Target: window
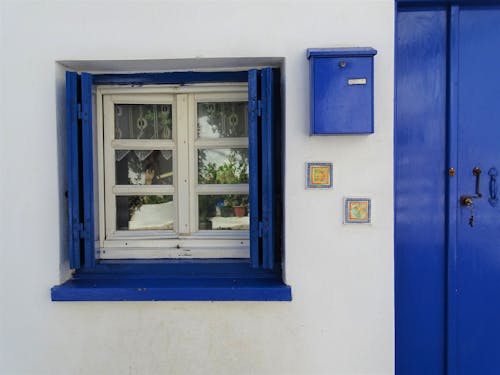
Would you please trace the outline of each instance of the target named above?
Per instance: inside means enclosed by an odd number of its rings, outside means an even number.
[[[279,70],[266,68],[245,72],[190,72],[101,75],[67,72],[67,106],[69,255],[70,267],[75,270],[71,280],[52,289],[52,300],[291,300],[290,288],[281,281],[281,193],[281,166]]]
[[[103,202],[99,207],[100,259],[133,258],[249,258],[249,226],[248,204],[249,182],[247,84],[227,84],[151,87],[121,87],[97,86],[97,161],[99,168],[99,200]]]

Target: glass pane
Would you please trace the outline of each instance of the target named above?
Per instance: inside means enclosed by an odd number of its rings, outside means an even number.
[[[231,195],[199,195],[199,230],[249,230],[248,195],[240,194],[233,194]]]
[[[173,196],[166,195],[164,196],[149,195],[147,196],[116,196],[116,226],[117,230],[173,230],[175,217],[175,209],[173,200]]]
[[[208,102],[206,103],[198,103],[197,107],[198,129],[198,137],[203,138],[248,137],[247,108],[247,102]]]
[[[172,156],[173,152],[169,150],[116,150],[115,155],[116,185],[173,185],[173,160]]]
[[[115,104],[115,139],[172,139],[172,104]]]
[[[248,149],[203,149],[198,151],[198,184],[244,184],[248,183],[248,176],[249,172],[248,161]]]

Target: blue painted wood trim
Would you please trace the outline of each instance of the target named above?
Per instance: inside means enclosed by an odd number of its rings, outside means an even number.
[[[51,288],[51,296],[53,301],[291,301],[292,299],[290,287],[277,280],[247,279],[205,279],[199,278],[191,280],[174,278],[169,280],[151,279],[123,279],[107,280],[97,279],[71,280],[59,286]]]
[[[447,6],[460,6],[458,5],[467,6],[481,6],[496,5],[500,5],[500,0],[396,0],[396,5],[408,8],[416,7],[420,8],[424,7],[428,9],[432,7]]]
[[[284,159],[285,127],[282,127],[282,115],[281,110],[282,106],[281,83],[281,74],[280,69],[274,67],[273,72],[273,114],[274,128],[273,132],[274,136],[273,154],[274,160],[274,178],[273,182],[274,194],[274,203],[275,207],[274,214],[274,222],[273,224],[275,240],[274,239],[275,246],[274,257],[275,269],[280,271],[282,259],[282,249],[284,248],[283,233],[283,223],[284,219],[283,210],[283,204],[284,178],[283,174],[285,158]]]
[[[259,203],[260,195],[259,188],[260,182],[259,169],[259,148],[258,115],[258,70],[250,70],[248,73],[248,126],[249,148],[249,196],[250,234],[250,258],[252,267],[256,268],[260,266],[259,221]]]
[[[250,300],[254,301],[275,300],[291,301],[291,288],[281,282],[281,264],[272,264],[269,269],[251,268],[248,260],[218,259],[214,260],[121,260],[95,261],[93,241],[88,241],[85,254],[85,263],[82,268],[76,271],[71,280],[52,289],[52,300],[99,300],[103,301],[120,300]],[[82,73],[82,100],[83,155],[84,173],[91,178],[84,178],[84,199],[87,215],[93,210],[93,186],[91,142],[92,136],[92,122],[92,84],[147,84],[170,83],[177,84],[207,82],[248,82],[248,72],[193,72],[145,74],[93,75]],[[147,280],[152,289],[146,297],[144,293],[137,295],[137,280]],[[91,224],[89,228],[89,238],[94,238],[93,214],[85,216]]]
[[[393,198],[393,202],[396,202],[397,194],[397,153],[396,126],[398,99],[397,79],[398,75],[398,60],[397,56],[398,40],[398,5],[395,0],[394,7],[394,40],[393,38],[394,46],[394,53],[393,57],[394,71],[394,93],[393,122]],[[397,291],[396,293],[398,279],[397,278],[397,263],[396,259],[397,243],[396,237],[397,211],[394,203],[393,212],[394,217],[393,220],[393,255],[394,263],[393,267],[394,283],[394,294],[393,298],[394,310],[394,371],[396,375],[398,349],[397,347],[396,316],[398,307],[397,300]]]
[[[370,69],[370,73],[372,78],[371,91],[371,132],[365,134],[373,134],[374,132],[374,114],[375,110],[374,93],[374,83],[375,79],[374,64],[374,59],[371,59]]]
[[[457,313],[456,309],[457,299],[457,277],[456,273],[457,263],[457,221],[458,209],[456,199],[458,195],[458,179],[457,176],[447,178],[447,252],[448,250],[447,285],[447,375],[457,374]],[[458,171],[458,154],[459,114],[458,108],[459,104],[458,94],[459,88],[459,24],[460,10],[459,6],[452,6],[449,12],[448,41],[449,45],[448,68],[448,108],[447,151],[447,161],[448,167],[453,167]]]
[[[190,84],[197,83],[220,82],[247,82],[248,76],[248,71],[220,72],[196,72],[189,71],[185,72],[148,73],[118,74],[97,74],[93,75],[93,83],[97,85],[104,85],[108,84],[119,85],[138,85],[161,84]]]
[[[447,164],[446,156],[447,92],[446,78],[447,74],[447,9],[443,7],[406,12],[407,7],[399,7],[396,16],[396,72],[394,148],[395,208],[395,365],[396,375],[444,374],[446,369],[446,272],[447,262],[446,245],[446,188],[444,176]],[[427,206],[432,208],[431,212],[422,208],[421,201],[425,201]],[[413,39],[407,36],[420,33],[421,38]],[[435,168],[427,169],[430,162]],[[405,50],[414,50],[410,55]],[[415,17],[408,18],[413,13]]]
[[[191,278],[202,277],[221,277],[225,278],[229,277],[246,278],[276,278],[281,276],[281,267],[277,263],[272,270],[266,270],[261,268],[255,269],[251,267],[248,259],[198,259],[194,260],[184,259],[150,259],[124,260],[118,259],[116,260],[101,260],[96,263],[95,267],[89,268],[84,267],[73,275],[74,278],[95,278],[99,274],[99,278],[116,277],[135,277],[138,275],[148,275],[142,277],[187,277]]]
[[[80,212],[80,208],[79,167],[79,130],[77,114],[78,108],[78,82],[79,78],[76,72],[66,72],[66,121],[67,143],[67,179],[68,183],[67,190],[68,216],[68,234],[69,260],[70,268],[76,269],[80,267],[80,241],[79,234]]]
[[[315,114],[317,110],[316,107],[316,102],[315,98],[316,86],[314,77],[315,75],[315,64],[311,63],[314,61],[309,61],[309,82],[310,86],[309,97],[309,106],[310,110],[309,115],[309,135],[316,135],[315,126]]]
[[[85,266],[92,267],[95,263],[95,247],[94,224],[94,195],[93,190],[94,186],[93,149],[92,98],[92,75],[87,73],[81,73],[81,98],[82,102],[81,106],[82,110],[82,148],[83,170],[83,193],[84,197],[83,201],[84,221],[84,246]]]
[[[261,98],[262,104],[262,131],[261,135],[262,139],[262,218],[263,225],[262,242],[262,251],[263,253],[262,266],[267,269],[272,269],[274,265],[274,253],[276,245],[274,232],[275,214],[275,201],[274,186],[275,172],[274,147],[274,136],[275,128],[273,111],[274,95],[273,72],[271,68],[266,68],[262,70]]]
[[[377,54],[377,50],[370,47],[350,47],[348,48],[311,48],[307,49],[307,57],[308,59],[316,57],[361,57],[365,56],[369,57],[373,56]]]
[[[416,6],[433,5],[439,6],[448,5],[472,5],[476,6],[500,4],[500,0],[395,0],[397,4],[405,5],[418,5]]]

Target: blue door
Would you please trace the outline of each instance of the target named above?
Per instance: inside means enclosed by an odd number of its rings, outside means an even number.
[[[497,200],[497,176],[500,171],[500,6],[479,7],[441,4],[434,6],[417,6],[400,1],[397,15],[396,72],[395,179],[395,242],[396,372],[400,374],[500,374],[500,204]]]
[[[451,58],[458,58],[458,64],[452,72],[457,78],[455,105],[456,111],[457,161],[456,178],[458,197],[453,197],[459,204],[456,227],[456,250],[453,280],[455,305],[453,307],[456,319],[450,329],[456,331],[456,369],[458,374],[500,374],[500,206],[497,202],[497,175],[500,170],[500,8],[472,8],[462,7],[456,14],[457,39],[450,48],[456,48]]]

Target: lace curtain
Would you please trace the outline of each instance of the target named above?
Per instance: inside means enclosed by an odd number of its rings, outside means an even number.
[[[115,139],[172,139],[172,106],[169,104],[115,104]],[[120,161],[131,152],[134,152],[139,160],[143,161],[150,156],[153,150],[118,150],[116,153],[116,160]],[[170,151],[162,151],[163,156],[167,161],[172,156]]]

